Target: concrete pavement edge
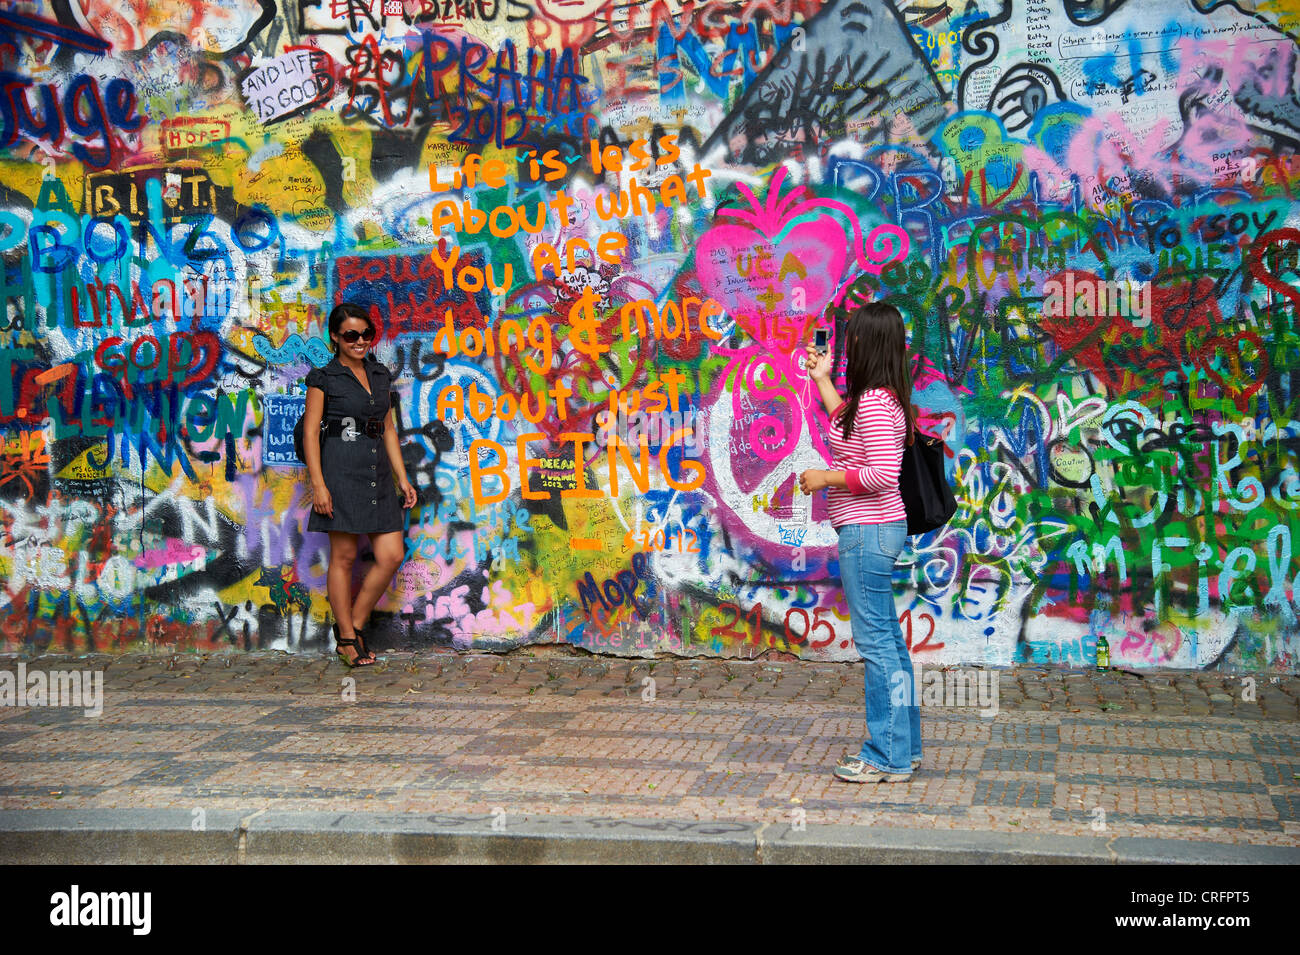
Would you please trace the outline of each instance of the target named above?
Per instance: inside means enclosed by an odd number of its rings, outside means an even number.
[[[180,864],[557,863],[626,864],[1300,864],[1300,848],[1123,837],[1116,838],[810,824],[798,831],[789,824],[661,819],[619,819],[541,815],[370,814],[364,813],[206,810],[200,820],[191,809],[0,810],[0,864],[88,864],[101,863]]]

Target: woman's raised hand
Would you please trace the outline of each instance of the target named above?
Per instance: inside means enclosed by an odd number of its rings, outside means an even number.
[[[818,351],[812,343],[807,343],[806,348],[806,369],[810,378],[814,381],[829,380],[832,361],[830,353]]]

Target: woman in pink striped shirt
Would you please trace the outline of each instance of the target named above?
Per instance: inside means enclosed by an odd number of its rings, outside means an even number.
[[[800,475],[800,487],[807,495],[826,487],[831,522],[837,530],[840,572],[856,647],[864,662],[865,709],[869,735],[858,755],[841,758],[833,774],[849,782],[906,782],[921,760],[920,712],[914,704],[910,655],[899,625],[893,597],[893,569],[906,540],[906,514],[898,486],[904,442],[911,443],[914,422],[904,323],[900,314],[893,306],[874,302],[860,306],[845,324],[847,395],[842,399],[831,381],[831,355],[808,346],[807,370],[831,419],[828,438],[834,470],[808,469]]]

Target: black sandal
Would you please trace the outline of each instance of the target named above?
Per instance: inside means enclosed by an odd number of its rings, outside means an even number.
[[[369,658],[373,661],[377,661],[376,655],[370,650],[365,642],[364,633],[365,627],[354,627],[354,634],[359,645],[361,655]]]
[[[364,647],[357,638],[350,640],[343,640],[337,622],[332,626],[336,646],[335,652],[349,668],[353,668],[373,665],[375,660],[365,654]],[[348,646],[356,647],[356,658],[349,661],[341,648]]]

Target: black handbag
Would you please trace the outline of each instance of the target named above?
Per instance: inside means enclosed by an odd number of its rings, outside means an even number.
[[[941,438],[915,430],[913,443],[904,445],[899,481],[899,490],[906,510],[908,535],[921,535],[942,527],[952,518],[957,509],[957,503],[944,471],[944,444]]]

